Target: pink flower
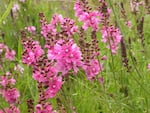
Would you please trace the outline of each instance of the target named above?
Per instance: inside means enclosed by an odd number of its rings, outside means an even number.
[[[88,79],[91,80],[92,79],[97,75],[98,75],[99,72],[102,71],[102,65],[97,61],[99,60],[93,59],[92,59],[89,64],[82,65],[84,66],[82,67],[84,70]]]
[[[74,6],[75,14],[78,18],[78,20],[83,22],[84,23],[82,27],[85,31],[86,30],[90,27],[92,27],[93,30],[96,31],[98,30],[98,26],[100,21],[101,21],[101,15],[98,11],[94,10],[96,11],[93,11],[89,12],[91,11],[86,12],[84,9],[84,7],[83,3],[82,3],[79,1],[77,1]]]
[[[46,39],[49,32],[50,33],[53,35],[56,35],[56,30],[55,26],[54,26],[50,24],[45,24],[47,25],[42,25],[41,28],[41,33]]]
[[[105,55],[100,59],[102,60],[106,60],[107,58],[107,56]]]
[[[11,104],[16,102],[18,97],[20,96],[20,95],[16,88],[12,88],[14,89],[8,89],[5,91],[4,92],[3,96],[5,97],[6,101],[10,103]]]
[[[14,50],[8,49],[7,50],[5,54],[5,57],[10,60],[14,60],[16,52]]]
[[[4,113],[4,111],[0,110],[0,113]]]
[[[16,80],[12,78],[10,79],[6,76],[1,76],[0,79],[0,84],[4,87],[5,87],[9,84],[10,84],[14,85],[16,81],[14,81]]]
[[[147,67],[148,67],[148,70],[150,70],[150,62]]]
[[[38,104],[36,105],[35,110],[36,112],[34,113],[56,113],[56,112],[52,110],[52,108],[51,104],[45,103],[47,104],[41,105],[43,104]]]
[[[49,86],[45,93],[47,99],[48,98],[53,98],[59,90],[60,90],[63,83],[62,81],[62,77],[56,77],[52,78],[52,79],[49,84]]]
[[[19,11],[20,8],[18,4],[16,3],[15,3],[12,8],[12,12],[15,13],[18,11]]]
[[[34,65],[33,70],[33,78],[39,82],[41,82],[46,83],[50,81],[50,79],[56,76],[56,71],[54,67],[44,65],[44,67],[35,67]]]
[[[29,65],[33,65],[39,57],[43,55],[44,53],[43,49],[40,47],[42,46],[40,46],[38,41],[34,41],[31,39],[27,39],[24,43],[23,41],[23,45],[25,49],[23,52],[22,58],[22,62]]]
[[[79,68],[82,64],[81,60],[82,60],[81,54],[82,56],[82,54],[79,48],[73,41],[73,40],[70,39],[68,42],[66,42],[63,40],[58,40],[57,42],[54,46],[54,47],[48,50],[48,58],[51,60],[56,60],[56,62],[54,66],[56,68],[57,72],[62,72],[63,75],[67,74],[69,70],[70,71],[72,68],[76,73],[78,70],[78,66]]]
[[[46,39],[48,38],[48,34],[53,35],[51,36],[55,36],[56,35],[58,31],[57,30],[57,26],[60,25],[60,32],[63,32],[65,36],[70,37],[75,33],[78,32],[78,26],[76,26],[74,20],[67,18],[63,18],[62,15],[55,14],[52,18],[51,22],[49,23],[44,23],[41,27],[41,33]]]
[[[64,17],[63,19],[62,15],[58,14],[54,14],[56,15],[53,15],[52,19],[50,23],[51,23],[51,25],[56,27],[56,25],[63,22],[64,21]]]
[[[65,34],[64,35],[68,37],[71,37],[74,33],[78,32],[78,26],[76,26],[74,20],[72,20],[68,18],[64,18],[62,22],[61,23],[61,31],[64,31]]]
[[[18,109],[16,106],[12,106],[10,107],[5,109],[6,113],[20,113],[19,107]]]
[[[121,33],[119,29],[114,27],[115,26],[103,26],[101,30],[102,36],[102,41],[105,43],[107,43],[107,48],[110,49],[113,54],[116,54],[118,47],[119,44],[122,38],[122,37]]]
[[[26,30],[31,33],[35,33],[36,29],[34,26],[29,26],[24,28],[26,29]]]
[[[132,22],[131,21],[127,21],[126,24],[128,27],[129,28],[131,29],[132,25]]]

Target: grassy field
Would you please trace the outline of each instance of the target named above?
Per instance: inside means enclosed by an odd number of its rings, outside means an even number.
[[[100,58],[105,55],[107,56],[107,60],[99,60],[103,66],[103,70],[96,77],[102,77],[105,83],[101,83],[97,80],[93,81],[88,80],[83,70],[81,68],[75,76],[72,73],[65,79],[61,89],[54,98],[48,99],[47,101],[52,103],[53,109],[60,113],[150,113],[150,69],[148,69],[148,65],[150,62],[150,13],[147,8],[150,4],[143,0],[139,0],[136,7],[133,5],[131,8],[130,0],[106,0],[108,6],[111,10],[110,19],[110,24],[115,26],[119,28],[123,37],[123,43],[124,44],[120,43],[116,54],[112,54],[110,50],[106,48],[106,44],[102,42],[102,35],[99,29],[96,34],[100,50],[101,56]],[[37,83],[32,77],[32,67],[22,63],[22,53],[24,48],[21,43],[21,36],[20,32],[27,26],[35,26],[38,34],[34,39],[39,41],[41,45],[45,42],[40,37],[40,21],[39,13],[43,12],[49,23],[54,13],[61,14],[65,17],[69,18],[74,19],[77,25],[81,26],[83,22],[78,22],[78,20],[73,9],[75,1],[63,0],[26,0],[25,4],[16,0],[0,0],[0,42],[6,44],[10,48],[16,51],[15,59],[12,61],[3,61],[3,56],[4,55],[0,54],[0,63],[2,67],[0,71],[0,76],[9,71],[11,72],[16,80],[15,86],[20,93],[19,104],[15,104],[20,110],[21,113],[28,113],[27,100],[29,99],[33,99],[36,106],[39,95]],[[9,106],[1,94],[1,89],[0,91],[0,110],[2,110]],[[12,71],[15,65],[18,64],[24,68],[24,72],[23,73]],[[16,14],[12,14],[12,8],[15,2],[20,7]],[[94,9],[98,6],[98,2],[95,2],[96,0],[89,1],[89,5]],[[79,34],[75,34],[74,39],[78,46]],[[130,20],[132,24],[130,28],[125,23]],[[90,37],[90,29],[86,34],[87,37]],[[121,3],[123,3],[124,9],[122,8]],[[127,62],[123,61],[125,59],[129,60]],[[133,6],[135,9],[132,11]],[[2,87],[0,84],[0,90]],[[10,113],[16,113],[15,111]],[[102,26],[100,24],[100,29]]]

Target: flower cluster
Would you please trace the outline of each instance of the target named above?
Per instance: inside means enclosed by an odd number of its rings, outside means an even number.
[[[82,64],[81,60],[82,60],[81,54],[82,55],[80,50],[78,46],[74,43],[72,39],[71,39],[67,41],[63,40],[58,40],[56,44],[55,44],[53,48],[48,50],[48,58],[51,60],[56,60],[56,62],[54,66],[57,72],[62,72],[63,75],[67,74],[69,71],[73,69],[75,73],[77,73],[79,66],[80,68]]]
[[[102,66],[97,59],[92,59],[92,61],[91,59],[89,63],[84,65],[83,68],[87,77],[87,79],[89,79],[90,80],[95,78],[96,76],[97,75],[98,75],[101,70],[102,72]]]
[[[98,26],[101,20],[101,14],[97,11],[96,10],[92,11],[90,10],[91,8],[85,6],[89,3],[87,2],[83,3],[85,2],[79,0],[79,1],[76,2],[74,6],[75,14],[78,18],[80,22],[81,21],[84,23],[82,27],[85,31],[86,30],[90,27],[92,27],[92,29],[97,31],[98,30]]]
[[[37,41],[33,41],[33,40],[29,38],[27,39],[22,41],[23,43],[23,47],[25,48],[23,52],[22,58],[22,62],[29,65],[33,65],[40,56],[44,54],[44,52],[40,45],[39,46],[39,42]]]
[[[57,76],[57,74],[56,70],[53,66],[52,67],[53,63],[45,57],[42,57],[38,59],[38,60],[33,67],[33,77],[38,83],[42,83],[45,87],[48,87],[45,89],[44,96],[46,98],[53,98],[60,89],[62,85],[62,78],[61,76]]]
[[[52,108],[51,104],[45,103],[47,104],[41,105],[43,104],[37,104],[35,108],[36,112],[34,113],[56,113],[56,111],[53,111]]]
[[[103,26],[101,30],[102,36],[102,40],[103,42],[108,44],[107,47],[107,48],[111,50],[112,54],[116,54],[118,47],[118,46],[121,41],[122,37],[121,33],[119,29],[114,27],[115,26]]]
[[[0,85],[1,87],[0,91],[1,89],[0,95],[1,93],[4,98],[5,98],[6,102],[7,102],[11,105],[10,106],[9,108],[5,108],[5,112],[8,113],[20,113],[20,110],[14,105],[18,102],[18,98],[20,97],[19,91],[14,87],[16,81],[15,80],[12,76],[10,72],[8,72],[2,76],[0,76]],[[3,111],[0,112],[4,113]]]
[[[9,46],[4,45],[6,44],[0,43],[0,55],[5,54],[5,58],[11,61],[14,60],[16,52],[13,50],[9,48],[7,47]]]
[[[52,18],[51,22],[49,23],[48,24],[44,18],[39,21],[42,23],[41,30],[41,34],[46,38],[48,38],[49,33],[50,34],[54,36],[57,34],[58,34],[57,26],[60,25],[60,29],[61,27],[60,32],[63,33],[61,32],[66,33],[64,34],[68,37],[72,37],[71,36],[78,31],[78,26],[76,26],[74,21],[71,19],[67,18],[63,18],[62,15],[55,14]],[[41,14],[40,16],[42,17],[43,15]]]
[[[20,10],[20,6],[16,3],[15,3],[12,8],[12,12],[15,13]]]

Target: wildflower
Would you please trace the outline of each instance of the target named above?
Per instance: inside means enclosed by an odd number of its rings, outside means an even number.
[[[92,27],[93,30],[96,31],[98,30],[98,25],[100,21],[101,21],[99,12],[95,10],[96,11],[87,11],[83,4],[85,4],[79,1],[77,1],[74,6],[75,14],[78,18],[78,20],[83,22],[84,23],[82,27],[85,31],[86,30],[90,27]]]
[[[52,108],[51,104],[45,103],[44,105],[40,104],[38,104],[35,106],[35,110],[36,112],[34,113],[56,113],[56,112],[52,110]]]
[[[131,29],[132,25],[132,22],[131,21],[127,21],[126,24],[128,27],[129,28]]]
[[[23,44],[23,45],[25,49],[23,52],[22,58],[22,62],[26,64],[30,65],[34,64],[39,57],[43,54],[44,54],[44,52],[40,45],[39,46],[39,42],[38,41],[34,41],[30,39],[28,39],[24,41]]]
[[[19,107],[18,109],[16,106],[10,106],[10,107],[5,109],[6,113],[20,113]]]
[[[0,84],[4,87],[5,87],[9,84],[14,85],[16,81],[14,81],[16,80],[12,78],[8,78],[7,76],[1,76],[0,79]]]
[[[26,30],[31,33],[35,33],[36,29],[34,26],[29,26],[24,28],[26,29]]]
[[[89,62],[91,63],[85,64],[84,64],[82,68],[83,68],[85,72],[88,79],[90,80],[94,78],[95,78],[96,74],[97,76],[99,72],[102,71],[102,65],[97,61],[99,60],[93,59]]]
[[[82,55],[80,50],[78,46],[73,42],[74,41],[70,39],[68,42],[66,42],[63,40],[58,40],[56,44],[55,44],[53,48],[48,50],[48,58],[51,60],[56,60],[56,62],[54,66],[56,68],[57,72],[62,72],[63,75],[67,74],[69,70],[70,71],[72,69],[76,72],[78,71],[78,67],[80,67],[82,63],[81,61],[82,59],[81,55]]]
[[[16,3],[15,3],[12,8],[12,12],[15,13],[18,11],[19,11],[20,8],[18,4]]]
[[[56,71],[54,67],[48,66],[46,65],[48,64],[44,65],[43,67],[38,67],[34,66],[33,69],[33,78],[39,82],[46,83],[50,81],[50,79],[56,76]]]
[[[102,40],[104,43],[108,43],[107,48],[111,50],[112,54],[116,54],[117,48],[118,50],[118,46],[121,41],[122,37],[121,33],[119,29],[114,27],[115,26],[110,26],[106,27],[108,26],[103,26],[101,30],[102,36]]]
[[[14,59],[16,52],[14,50],[8,49],[7,50],[5,54],[5,57],[10,60],[14,60]]]
[[[4,113],[4,111],[0,110],[0,113]]]
[[[106,60],[107,58],[107,56],[105,55],[100,59],[102,60]]]
[[[16,102],[18,97],[20,96],[20,95],[16,88],[11,88],[13,89],[9,89],[5,90],[3,96],[5,97],[6,101],[10,103],[11,104]]]
[[[42,25],[41,28],[41,33],[46,39],[48,35],[48,33],[50,33],[53,35],[56,35],[56,28],[50,24],[45,24],[47,25]]]
[[[54,77],[54,79],[53,77],[51,81],[50,81],[48,89],[46,89],[45,96],[46,94],[46,98],[53,98],[59,90],[60,90],[63,83],[62,81],[62,77]]]

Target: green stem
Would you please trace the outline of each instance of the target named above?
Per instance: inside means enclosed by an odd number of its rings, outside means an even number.
[[[3,21],[9,14],[14,3],[14,0],[11,0],[11,1],[8,6],[8,7],[0,19],[0,28]]]

